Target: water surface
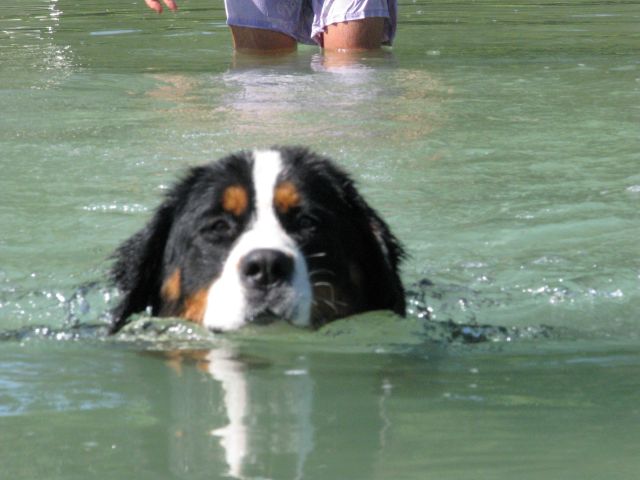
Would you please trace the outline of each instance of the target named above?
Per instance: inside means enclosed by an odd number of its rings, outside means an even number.
[[[640,308],[640,67],[638,58],[640,7],[632,2],[401,2],[398,40],[393,49],[346,58],[325,56],[314,47],[301,47],[295,55],[269,59],[233,55],[221,1],[183,0],[179,14],[157,16],[130,2],[18,0],[0,11],[0,339],[0,461],[8,478],[91,478],[492,478],[632,479],[639,468]],[[212,160],[232,150],[278,144],[308,144],[351,170],[370,202],[382,212],[411,254],[402,273],[410,292],[411,313],[405,321],[386,314],[365,315],[314,333],[277,327],[219,338],[181,325],[108,339],[87,325],[101,323],[115,293],[104,282],[112,248],[142,225],[168,186],[188,166]],[[493,325],[456,337],[462,325]]]

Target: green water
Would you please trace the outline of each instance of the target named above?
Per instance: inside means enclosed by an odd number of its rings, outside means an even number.
[[[636,2],[402,2],[395,48],[341,62],[307,46],[282,59],[233,56],[221,1],[183,0],[179,14],[157,17],[138,3],[115,1],[19,0],[0,9],[0,340],[0,478],[101,479],[105,478],[532,479],[637,479],[640,466],[640,113],[640,4]],[[186,167],[216,158],[232,150],[281,143],[308,144],[350,169],[373,205],[383,213],[411,254],[402,273],[410,292],[411,313],[406,320],[373,313],[312,333],[275,326],[217,338],[179,325],[161,333],[133,333],[111,340],[84,327],[101,322],[114,293],[104,283],[108,255],[118,243],[142,225],[171,181]],[[471,345],[454,338],[447,322],[501,326],[488,342]],[[427,277],[434,285],[414,284]]]

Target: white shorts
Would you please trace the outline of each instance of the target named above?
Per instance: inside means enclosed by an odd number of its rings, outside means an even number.
[[[397,20],[397,0],[225,0],[225,5],[228,25],[272,30],[283,33],[294,38],[299,42],[309,44],[321,44],[322,34],[328,25],[373,17],[382,17],[386,19],[383,43],[390,46],[395,35]]]

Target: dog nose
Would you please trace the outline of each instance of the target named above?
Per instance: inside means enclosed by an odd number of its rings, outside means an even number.
[[[294,262],[292,257],[281,251],[272,249],[259,249],[251,252],[244,257],[240,264],[240,273],[243,283],[247,286],[253,288],[265,288],[289,281],[292,276],[294,268]]]

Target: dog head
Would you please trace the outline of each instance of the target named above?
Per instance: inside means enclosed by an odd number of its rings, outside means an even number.
[[[327,159],[300,148],[291,147],[234,154],[211,164],[194,168],[172,188],[148,224],[120,246],[114,255],[112,278],[123,294],[114,312],[113,332],[121,329],[131,314],[149,309],[153,315],[181,317],[201,324],[213,330],[232,330],[248,323],[267,323],[278,317],[298,326],[319,326],[332,320],[365,311],[385,309],[404,315],[405,299],[398,271],[403,249],[386,224],[359,194],[349,176]]]

